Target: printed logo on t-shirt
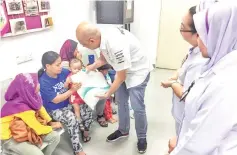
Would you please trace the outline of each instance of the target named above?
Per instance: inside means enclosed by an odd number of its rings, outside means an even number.
[[[62,94],[66,92],[68,90],[64,87],[64,83],[62,82],[61,82],[57,83],[57,84],[53,86],[54,90],[57,94]]]
[[[123,50],[121,50],[119,51],[114,53],[116,60],[118,64],[122,63],[126,60],[125,59],[124,55]]]

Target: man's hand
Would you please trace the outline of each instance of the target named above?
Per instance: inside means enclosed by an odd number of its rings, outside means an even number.
[[[89,73],[91,71],[95,71],[95,65],[93,64],[86,66],[86,73]]]
[[[101,100],[108,99],[111,95],[107,93],[101,95],[97,95],[94,97],[97,97]]]
[[[100,57],[92,64],[87,66],[86,69],[86,73],[89,73],[90,71],[94,71],[98,68],[106,64],[107,64],[107,63],[102,53],[100,53]]]

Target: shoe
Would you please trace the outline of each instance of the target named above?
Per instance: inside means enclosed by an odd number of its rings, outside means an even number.
[[[119,139],[128,137],[129,136],[128,132],[127,134],[123,134],[118,130],[116,130],[116,131],[107,137],[107,142],[111,142],[115,141]]]
[[[112,110],[112,114],[114,115],[118,113],[117,112],[116,110]]]
[[[141,138],[143,139],[139,139],[137,145],[138,151],[140,154],[144,154],[146,152],[147,148],[147,143],[146,138]]]

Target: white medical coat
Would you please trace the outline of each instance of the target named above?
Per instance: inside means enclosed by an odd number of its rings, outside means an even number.
[[[184,91],[188,89],[192,82],[199,77],[204,64],[209,60],[205,58],[204,59],[198,47],[194,47],[196,48],[191,48],[188,54],[188,56],[186,60],[178,71],[178,80],[181,85],[183,85],[183,89]],[[176,123],[181,124],[183,116],[184,108],[184,102],[180,102],[180,98],[178,98],[173,92],[173,97],[172,101],[173,105],[172,110],[172,114],[176,122]]]
[[[195,84],[189,93],[186,99],[185,104],[185,111],[181,129],[178,140],[177,146],[170,155],[237,155],[237,94],[236,90],[237,86],[237,51],[232,52],[220,60],[216,65],[206,72],[201,75],[198,80],[196,80]]]

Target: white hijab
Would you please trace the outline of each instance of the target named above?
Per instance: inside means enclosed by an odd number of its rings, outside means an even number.
[[[197,6],[196,9],[196,13],[197,13],[209,8],[210,7],[212,7],[210,6],[217,2],[219,1],[217,0],[200,0],[200,2]]]
[[[210,8],[200,12],[195,15],[194,16],[194,20],[195,26],[200,37],[204,44],[207,48],[208,55],[210,59],[208,63],[206,65],[203,71],[204,72],[208,70],[214,66],[217,62],[229,53],[237,49],[237,0],[235,1],[231,1],[234,3],[229,3],[230,1],[228,3],[220,2],[212,5]]]

